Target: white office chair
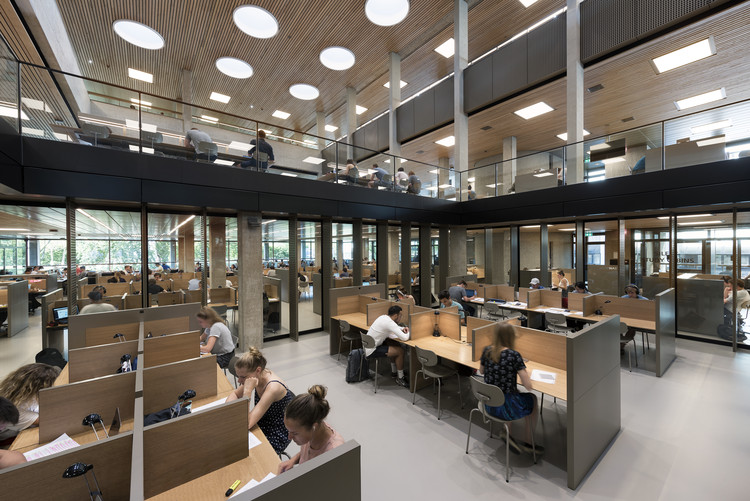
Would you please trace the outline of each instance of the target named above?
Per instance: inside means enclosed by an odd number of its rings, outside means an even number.
[[[489,320],[503,320],[507,318],[504,311],[500,307],[497,303],[488,302],[484,304],[484,309]]]
[[[215,143],[211,142],[200,141],[198,144],[198,148],[197,152],[199,156],[205,154],[207,161],[211,161],[211,156],[215,157],[218,156],[218,147]]]
[[[551,332],[568,334],[574,332],[574,328],[567,326],[567,321],[565,315],[559,313],[555,313],[547,312],[545,315],[545,320],[547,327],[547,331]]]

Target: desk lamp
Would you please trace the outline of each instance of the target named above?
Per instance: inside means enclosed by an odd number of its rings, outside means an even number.
[[[83,476],[86,483],[90,498],[91,501],[103,501],[103,496],[93,469],[93,465],[77,462],[67,468],[62,475],[63,478],[73,478]],[[88,480],[86,474],[88,471],[92,471],[94,490],[92,490],[91,485]]]
[[[125,337],[122,333],[118,333],[113,336],[114,339],[118,339],[119,342],[124,342],[126,341]]]
[[[108,433],[100,415],[96,413],[92,413],[84,417],[82,424],[84,426],[91,426],[96,436],[97,440],[99,440],[98,433],[97,433],[95,425],[97,422],[101,424],[101,426],[104,431],[108,439],[109,437]]]
[[[439,311],[435,310],[434,313],[436,321],[435,321],[433,333],[432,335],[435,337],[440,337],[441,335],[440,331],[438,326],[437,319],[439,315]]]
[[[196,396],[196,392],[191,389],[187,389],[183,394],[179,396],[176,404],[171,408],[170,419],[179,416],[181,411],[185,407],[189,407],[192,403],[191,399]]]

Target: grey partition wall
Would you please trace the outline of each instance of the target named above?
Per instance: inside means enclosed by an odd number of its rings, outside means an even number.
[[[675,358],[676,338],[676,305],[675,290],[671,288],[655,296],[656,306],[656,376],[661,377],[666,371]]]
[[[566,341],[567,370],[567,484],[570,489],[575,489],[585,477],[619,432],[621,423],[621,378],[619,344],[620,319],[618,314],[582,330],[569,335]]]
[[[653,277],[643,276],[640,285],[642,290],[640,294],[649,299],[653,299],[660,293],[670,288],[670,279],[662,277]]]
[[[690,279],[677,279],[677,309],[678,313],[677,322],[677,328],[680,332],[695,333],[713,336],[717,336],[717,327],[723,324],[723,313],[724,309],[723,296],[724,283],[720,280],[701,279],[694,278]]]
[[[313,299],[313,313],[320,315],[322,314],[322,277],[320,273],[314,273],[312,277]]]
[[[8,284],[7,289],[8,302],[7,307],[8,314],[7,323],[8,323],[7,332],[8,337],[12,336],[27,328],[29,324],[28,317],[29,302],[28,285],[28,281],[21,281]]]
[[[454,101],[453,90],[453,76],[444,80],[434,87],[423,92],[413,99],[398,107],[396,111],[397,129],[397,140],[402,143],[453,121],[453,105]]]
[[[200,303],[186,303],[182,304],[172,305],[155,308],[148,308],[134,311],[142,311],[143,315],[142,319],[146,322],[166,319],[186,316],[189,317],[189,331],[197,330],[201,328],[197,320],[196,315],[200,310],[202,306]]]
[[[601,292],[607,295],[618,295],[618,266],[614,265],[588,265],[586,269],[587,275],[587,281],[588,289],[592,292]]]
[[[274,272],[276,273],[275,278],[280,280],[279,289],[279,293],[281,301],[289,303],[289,269],[278,269]]]
[[[91,328],[112,326],[112,325],[135,324],[141,322],[143,309],[132,309],[127,310],[93,314],[75,315],[69,316],[68,323],[68,350],[86,347],[86,330]]]

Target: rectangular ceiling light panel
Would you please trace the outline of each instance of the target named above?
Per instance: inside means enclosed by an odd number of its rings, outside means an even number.
[[[149,83],[153,83],[153,75],[149,73],[138,70],[132,68],[128,68],[128,73],[129,77],[135,79],[143,81]]]
[[[446,58],[450,58],[454,55],[455,47],[455,42],[453,38],[451,38],[436,48],[434,50]]]
[[[285,112],[280,110],[275,110],[272,115],[272,116],[277,118],[284,119],[284,120],[290,117],[290,113]]]
[[[514,112],[517,115],[524,119],[528,120],[555,110],[547,104],[543,102],[540,102],[535,104]]]
[[[716,54],[716,50],[713,37],[708,38],[700,41],[651,60],[657,74],[665,72],[706,58]]]
[[[726,92],[724,87],[695,96],[676,101],[674,103],[677,109],[681,111],[690,108],[702,105],[721,100],[726,98]]]

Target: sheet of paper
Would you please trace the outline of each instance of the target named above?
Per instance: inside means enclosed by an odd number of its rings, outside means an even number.
[[[234,492],[230,498],[234,497],[242,493],[247,491],[253,487],[259,485],[259,481],[258,483],[255,479],[251,480],[246,484]]]
[[[215,401],[196,408],[192,408],[191,412],[194,413],[209,409],[215,407],[219,406],[225,402],[224,398]]]
[[[531,379],[537,381],[552,384],[554,384],[556,380],[556,373],[534,369],[531,374]]]
[[[78,447],[80,445],[72,439],[66,434],[63,434],[55,440],[46,445],[24,453],[24,455],[28,461],[49,456],[53,454]]]
[[[276,475],[273,473],[269,473],[259,482],[262,483],[275,477]]]
[[[251,449],[261,444],[261,441],[256,437],[252,431],[248,431],[248,449]]]

